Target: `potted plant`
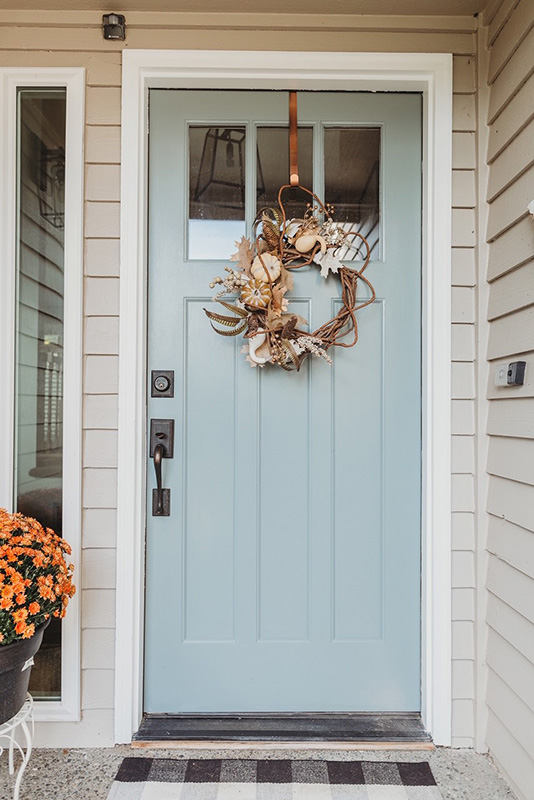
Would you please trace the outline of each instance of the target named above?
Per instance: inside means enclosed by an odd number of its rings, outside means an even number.
[[[52,617],[64,617],[69,599],[76,592],[72,581],[73,565],[66,562],[65,556],[71,553],[70,546],[50,528],[45,528],[34,519],[19,513],[11,514],[0,508],[0,725],[20,711],[26,697],[33,657],[40,647],[45,629]]]

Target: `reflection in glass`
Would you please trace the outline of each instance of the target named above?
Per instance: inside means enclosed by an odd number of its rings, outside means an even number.
[[[189,126],[189,202],[188,259],[223,259],[235,250],[234,244],[245,232],[245,158],[246,130],[244,126]]]
[[[267,206],[276,206],[280,186],[289,183],[289,128],[281,126],[274,127],[262,126],[257,128],[257,210]],[[301,185],[309,189],[313,189],[313,128],[298,126],[298,145],[299,175]],[[295,188],[284,193],[284,203],[288,218],[303,217],[306,210],[306,206],[311,197]]]
[[[380,180],[380,129],[368,127],[326,127],[324,145],[325,151],[325,202],[334,206],[334,215],[337,222],[343,223],[346,229],[358,231],[367,238],[371,249],[372,257],[377,258],[379,254],[380,212],[379,186]],[[348,259],[361,257],[357,248],[340,254],[343,258]]]
[[[32,89],[19,91],[18,122],[18,229],[16,409],[15,500],[16,509],[62,534],[62,469],[63,465],[62,430],[63,395],[64,196],[66,94],[64,89]],[[30,690],[36,698],[59,699],[61,695],[61,622],[54,619],[45,632],[44,639],[31,674]]]

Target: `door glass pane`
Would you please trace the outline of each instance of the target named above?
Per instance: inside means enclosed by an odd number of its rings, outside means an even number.
[[[64,202],[66,93],[64,89],[35,89],[19,91],[18,120],[18,247],[17,270],[17,349],[16,360],[15,505],[18,510],[62,534],[62,454],[64,249]],[[46,631],[31,674],[30,690],[36,698],[61,699],[61,621],[53,619]]]
[[[289,130],[287,126],[272,127],[262,126],[257,128],[257,210],[267,206],[276,206],[279,188],[289,182]],[[298,126],[298,140],[299,176],[301,185],[309,189],[313,189],[313,129],[310,127]],[[306,210],[306,204],[311,201],[310,196],[298,190],[288,190],[283,197],[288,218],[303,217]]]
[[[235,241],[245,234],[245,160],[246,130],[244,126],[189,126],[189,196],[188,259],[223,259],[235,250]]]
[[[356,231],[365,236],[371,249],[372,258],[379,258],[380,210],[380,129],[368,127],[327,127],[324,134],[325,165],[325,202],[334,206],[334,214],[336,221],[343,224],[346,229]],[[354,239],[355,248],[342,251],[341,256],[348,260],[361,257],[358,239]]]

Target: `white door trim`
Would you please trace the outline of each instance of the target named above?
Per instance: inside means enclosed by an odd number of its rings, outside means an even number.
[[[444,54],[320,53],[301,53],[234,51],[127,51],[123,51],[120,311],[118,507],[116,635],[115,741],[129,742],[142,717],[145,511],[146,311],[147,241],[147,101],[149,88],[300,89],[421,92],[423,96],[423,320],[423,394],[422,439],[423,443],[422,514],[422,715],[437,745],[451,745],[451,378],[451,303],[452,55]]]
[[[0,505],[12,510],[13,505],[15,362],[16,316],[17,201],[17,88],[22,87],[66,87],[65,233],[64,242],[64,354],[63,445],[63,528],[65,537],[71,546],[78,592],[70,602],[68,612],[62,624],[62,701],[40,701],[34,705],[36,721],[76,721],[80,720],[81,664],[80,648],[81,630],[81,568],[82,406],[83,221],[85,74],[84,68],[37,68],[8,67],[0,69],[0,118],[2,122],[0,157],[0,250],[2,254],[2,265],[0,269],[0,296],[2,303],[0,318],[0,373],[3,377],[0,394]]]

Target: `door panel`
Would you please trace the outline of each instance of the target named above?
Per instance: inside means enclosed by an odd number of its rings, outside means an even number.
[[[377,291],[377,301],[359,313],[360,340],[353,349],[335,348],[333,368],[322,359],[306,360],[299,373],[286,373],[274,367],[251,368],[240,352],[244,340],[217,336],[210,327],[202,308],[216,309],[208,283],[230,263],[227,236],[218,223],[238,220],[243,211],[222,185],[209,186],[210,200],[194,199],[207,131],[216,130],[223,150],[217,153],[223,176],[243,158],[245,220],[249,236],[260,196],[272,197],[273,150],[281,149],[280,128],[287,126],[288,94],[283,92],[192,92],[152,90],[150,100],[149,309],[148,368],[175,370],[175,398],[150,398],[148,417],[175,419],[175,458],[163,460],[163,485],[171,488],[171,516],[148,517],[145,658],[145,711],[154,712],[418,711],[420,704],[420,373],[421,103],[419,95],[331,93],[299,93],[299,123],[305,130],[315,192],[336,194],[343,218],[365,226],[375,245],[368,274]],[[297,270],[289,308],[309,320],[312,331],[339,310],[339,281],[323,279],[315,266]],[[219,254],[219,259],[188,258],[188,212],[205,226],[195,251]],[[190,180],[189,128],[196,128],[192,155],[197,171]],[[149,460],[147,496],[152,507],[153,467]],[[232,131],[245,129],[242,143],[231,141]],[[269,125],[276,129],[269,146]]]

